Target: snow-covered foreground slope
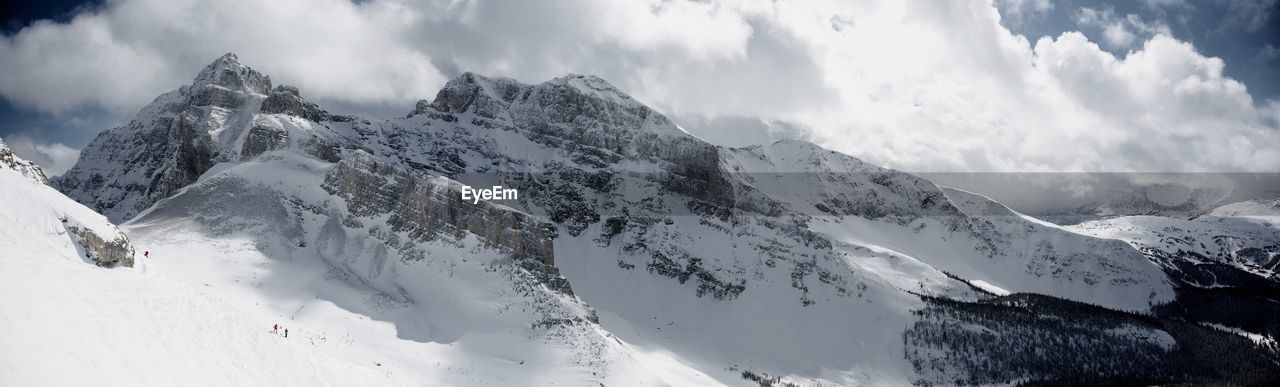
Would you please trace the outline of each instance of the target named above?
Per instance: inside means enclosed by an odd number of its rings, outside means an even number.
[[[115,230],[106,219],[34,180],[0,167],[4,201],[0,201],[0,307],[5,317],[0,319],[0,384],[7,385],[429,385],[587,385],[596,381],[644,385],[716,385],[716,380],[663,353],[649,353],[614,340],[592,323],[564,328],[534,326],[547,310],[546,300],[535,300],[495,263],[508,259],[473,236],[439,244],[417,244],[428,259],[418,265],[389,263],[387,277],[405,279],[395,283],[400,294],[380,291],[316,254],[280,255],[270,244],[278,234],[256,222],[272,217],[245,216],[241,222],[168,216],[173,208],[162,205],[124,228],[140,251],[149,250],[150,258],[140,257],[135,268],[106,269],[86,263],[59,219],[63,216],[80,217],[96,229]],[[283,191],[300,193],[319,185],[305,179],[333,165],[314,160],[289,159],[231,167],[207,180],[293,176],[294,180],[266,182]],[[251,214],[268,206],[242,193],[257,181],[246,181],[231,193],[243,200],[221,202],[227,212],[204,211],[205,216]],[[290,331],[288,339],[270,330],[277,322]],[[185,203],[181,194],[166,203]],[[211,223],[228,227],[210,231]]]
[[[270,326],[232,301],[238,298],[210,285],[171,275],[136,256],[121,232],[104,217],[46,186],[37,168],[13,168],[14,158],[0,141],[0,167],[0,319],[0,385],[178,385],[195,383],[213,385],[276,384],[281,385],[354,384],[387,381],[382,371],[330,358],[328,354],[314,352],[299,339],[290,343],[268,333]],[[121,241],[127,257],[111,264],[126,263],[109,270],[85,253],[95,248],[71,230],[79,226],[82,235],[101,235],[99,242]],[[211,247],[202,243],[191,250],[205,252]]]
[[[0,369],[0,385],[224,385],[339,386],[362,385],[584,385],[597,378],[586,369],[572,365],[569,352],[545,345],[526,325],[502,324],[501,312],[521,307],[500,294],[484,294],[485,275],[480,268],[458,268],[453,275],[476,288],[439,289],[445,305],[431,309],[435,319],[422,318],[425,307],[398,303],[382,294],[348,284],[315,262],[279,262],[262,255],[248,239],[208,239],[198,234],[176,232],[154,240],[147,232],[130,230],[155,259],[142,261],[135,269],[106,270],[85,264],[75,257],[36,253],[42,249],[8,245],[0,265],[0,303],[7,318],[0,319]],[[620,363],[649,371],[624,374],[625,368],[614,368],[613,378],[639,384],[714,385],[713,381],[657,353]],[[489,306],[490,318],[470,319],[465,309]],[[290,330],[288,339],[270,332],[276,322]]]
[[[313,385],[410,384],[405,377],[392,374],[407,368],[380,368],[367,361],[336,355],[360,353],[343,347],[320,352],[309,340],[319,333],[302,326],[287,339],[270,334],[270,325],[281,316],[245,308],[263,300],[260,296],[247,299],[228,291],[227,286],[201,283],[168,272],[164,266],[143,262],[133,269],[106,270],[82,263],[77,257],[34,244],[6,244],[0,257],[0,305],[6,317],[0,320],[0,370],[0,385],[101,385],[124,386],[151,385]],[[212,246],[203,243],[191,247],[210,252]],[[207,258],[189,253],[187,259]]]
[[[148,263],[192,284],[221,289],[217,292],[265,328],[278,321],[291,329],[290,338],[329,356],[376,370],[394,379],[419,385],[585,385],[597,382],[635,384],[717,384],[716,379],[690,367],[668,354],[647,352],[615,339],[593,322],[595,313],[573,297],[570,289],[552,289],[542,275],[512,263],[510,256],[473,233],[443,234],[427,240],[411,231],[387,229],[385,216],[360,216],[350,212],[359,202],[334,196],[322,189],[326,176],[336,176],[342,166],[286,152],[255,161],[223,165],[175,196],[165,200],[126,225],[126,230],[155,257]],[[378,238],[400,239],[393,248]],[[334,228],[339,221],[348,223],[347,227]]]

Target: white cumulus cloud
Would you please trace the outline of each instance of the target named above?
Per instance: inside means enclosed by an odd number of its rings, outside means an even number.
[[[1275,101],[1254,101],[1243,84],[1222,75],[1223,62],[1170,35],[1165,25],[1105,8],[1080,10],[1077,19],[1084,30],[1031,41],[1004,28],[992,0],[754,2],[750,1],[626,1],[551,0],[534,2],[493,0],[405,1],[286,0],[270,1],[121,0],[63,23],[41,22],[0,40],[0,95],[20,105],[54,113],[86,105],[133,111],[161,92],[186,83],[199,68],[225,51],[235,51],[245,63],[301,88],[303,95],[327,106],[385,115],[404,114],[418,98],[430,98],[447,77],[463,70],[536,82],[572,72],[599,75],[707,138],[728,143],[766,140],[774,135],[802,137],[879,164],[916,171],[1172,171],[1277,170],[1280,161]],[[1052,2],[998,0],[1019,5],[1023,13],[1052,12]],[[1121,56],[1099,47],[1098,43],[1127,52]]]

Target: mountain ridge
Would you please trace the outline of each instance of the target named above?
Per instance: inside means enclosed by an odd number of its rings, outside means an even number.
[[[113,219],[124,220],[189,185],[215,164],[250,159],[290,149],[333,163],[356,151],[411,174],[457,178],[478,174],[510,179],[508,185],[529,192],[524,198],[503,205],[559,225],[571,237],[577,237],[596,222],[618,222],[624,231],[651,232],[651,225],[633,229],[628,217],[637,211],[655,216],[672,216],[672,208],[686,208],[689,214],[717,219],[732,229],[742,216],[776,217],[798,212],[802,229],[812,222],[829,223],[825,217],[856,220],[865,227],[884,221],[902,226],[937,220],[946,232],[974,242],[949,248],[976,249],[966,272],[983,277],[991,255],[1025,260],[1023,248],[986,219],[965,216],[932,182],[904,173],[873,166],[859,159],[801,141],[780,141],[763,147],[723,148],[690,136],[659,113],[639,103],[597,77],[570,75],[533,85],[465,73],[448,82],[425,114],[379,123],[360,118],[331,116],[302,99],[296,88],[278,86],[271,91],[270,78],[238,62],[234,54],[226,54],[207,66],[190,86],[178,89],[180,99],[160,100],[165,109],[143,109],[143,113],[160,112],[156,117],[141,116],[125,127],[144,136],[113,135],[119,128],[108,131],[88,147],[77,165],[54,182],[69,195],[104,210]],[[1168,294],[1167,284],[1133,253],[1116,262],[1114,249],[1054,251],[1052,241],[1046,239],[1042,258],[1031,258],[1024,272],[1009,272],[1010,278],[976,278],[992,282],[1035,284],[1034,278],[1051,275],[1058,284],[1037,291],[1055,293],[1064,286],[1082,291],[1114,276],[1114,287],[1136,282],[1161,288],[1152,294]],[[627,190],[671,197],[685,202],[677,206],[645,204]],[[735,288],[713,274],[704,274],[705,285],[723,292]],[[949,261],[937,259],[942,250],[915,257],[960,270]],[[1124,301],[1125,307],[1140,309],[1163,297]],[[1074,265],[1093,265],[1092,260],[1107,262],[1101,268],[1075,269]],[[669,262],[676,266],[703,261],[691,257]],[[824,230],[838,234],[852,232],[834,224]],[[1052,266],[1037,269],[1038,259],[1054,259]],[[114,145],[128,142],[135,150],[121,150]],[[123,152],[130,160],[109,160]],[[633,213],[616,212],[630,204]],[[815,188],[795,191],[797,184]],[[1073,258],[1058,261],[1060,253]]]
[[[505,289],[500,300],[535,312],[496,314],[466,305],[467,318],[518,328],[518,335],[602,379],[639,374],[625,361],[647,356],[634,347],[661,348],[673,354],[671,360],[725,383],[739,378],[738,367],[791,376],[796,382],[878,383],[913,382],[920,371],[899,355],[861,351],[858,346],[901,348],[915,312],[928,306],[922,295],[970,303],[990,299],[989,288],[1006,293],[1036,293],[1133,312],[1147,312],[1174,299],[1173,283],[1130,244],[1071,232],[1016,216],[994,216],[979,209],[1008,209],[984,197],[944,189],[924,178],[877,166],[808,142],[789,140],[745,148],[718,147],[688,134],[662,115],[596,77],[569,75],[535,85],[465,73],[448,82],[432,101],[420,101],[406,117],[380,120],[328,114],[290,86],[276,85],[229,55],[214,61],[192,84],[161,96],[127,125],[104,132],[87,147],[77,165],[54,182],[64,193],[121,221],[144,242],[170,253],[179,251],[172,236],[240,246],[263,265],[313,264],[327,274],[307,281],[291,280],[281,272],[269,278],[301,295],[313,290],[302,283],[338,281],[385,297],[409,312],[386,315],[331,293],[314,298],[388,320],[415,340],[471,343],[495,335],[453,326],[431,310],[460,301],[440,292],[494,293],[451,278],[459,270],[478,284]],[[456,186],[496,184],[520,190],[519,198],[467,206],[458,199]],[[1143,328],[1142,345],[1167,348],[1158,328]]]

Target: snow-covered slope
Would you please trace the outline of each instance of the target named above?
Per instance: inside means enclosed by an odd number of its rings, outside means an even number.
[[[784,376],[788,381],[848,384],[901,384],[919,379],[920,368],[907,360],[903,334],[925,304],[920,295],[970,301],[990,297],[973,286],[996,292],[1032,292],[1141,312],[1174,297],[1171,285],[1161,270],[1124,242],[1088,237],[1017,216],[987,213],[1004,207],[974,194],[943,190],[919,177],[866,164],[855,158],[795,140],[748,148],[724,148],[704,142],[597,77],[570,75],[534,85],[467,73],[449,82],[432,101],[421,101],[407,117],[382,121],[330,115],[302,98],[295,87],[271,87],[268,79],[227,55],[207,67],[191,85],[161,96],[126,126],[105,131],[86,148],[76,166],[55,183],[67,194],[117,219],[132,219],[125,228],[160,260],[174,279],[220,287],[241,297],[229,302],[255,319],[270,320],[292,315],[305,325],[324,326],[336,320],[368,318],[392,326],[396,340],[370,353],[396,353],[404,367],[421,367],[438,358],[467,366],[406,379],[449,384],[693,384],[742,383],[745,374]],[[498,184],[520,190],[518,199],[475,203],[459,199],[462,183],[483,186]],[[385,337],[386,327],[364,337]]]
[[[0,247],[0,305],[6,317],[0,320],[0,385],[98,385],[102,386],[177,385],[411,385],[371,362],[386,359],[366,350],[358,361],[334,357],[333,353],[353,346],[348,330],[328,331],[290,324],[282,315],[245,310],[245,306],[271,299],[255,292],[250,299],[230,292],[223,284],[193,282],[191,278],[174,276],[164,264],[138,263],[135,268],[106,270],[82,263],[69,243],[63,246],[35,239],[12,239],[6,233]],[[217,258],[246,260],[250,257],[220,249],[218,245],[201,241],[179,255],[164,258],[212,261]],[[278,321],[294,329],[289,340],[270,334],[271,324]],[[312,343],[328,334],[329,351],[319,351]],[[378,328],[373,324],[364,324],[365,329]]]
[[[0,231],[0,253],[7,257],[34,254],[44,257],[53,257],[82,259],[103,267],[132,266],[134,261],[134,251],[127,237],[103,216],[70,199],[46,184],[48,180],[40,167],[15,156],[5,143],[0,139]]]
[[[619,383],[658,385],[716,384],[714,379],[662,353],[647,354],[620,343],[593,323],[594,313],[573,298],[567,285],[551,290],[540,265],[508,265],[512,256],[475,234],[442,236],[433,242],[418,243],[413,231],[396,234],[379,226],[383,216],[367,219],[368,228],[332,228],[348,206],[320,188],[326,175],[344,166],[287,153],[215,170],[198,183],[164,202],[124,228],[151,258],[135,257],[123,234],[105,218],[45,185],[38,167],[13,156],[0,141],[0,146],[0,251],[0,307],[9,318],[0,319],[0,385],[168,385],[197,383],[204,385],[499,385]],[[84,252],[73,227],[124,242],[130,256],[121,269],[107,270],[85,263]],[[307,226],[328,244],[311,249],[286,249],[304,239],[286,227]],[[365,232],[404,239],[404,250],[365,242]],[[270,330],[277,322],[290,330],[288,339]],[[331,213],[306,213],[332,203]],[[290,222],[293,215],[306,221]]]
[[[1188,219],[1153,216],[1131,216],[1086,222],[1068,228],[1081,233],[1127,241],[1140,249],[1143,253],[1188,284],[1201,287],[1280,286],[1280,217],[1276,216],[1275,201],[1249,201],[1229,204],[1214,209],[1207,214]]]
[[[41,168],[33,162],[21,159],[15,155],[4,141],[0,139],[0,168],[9,173],[15,173],[25,177],[42,185],[47,185],[48,181],[47,177]]]
[[[936,269],[1011,292],[1033,292],[1131,310],[1142,310],[1173,299],[1172,289],[1164,274],[1134,249],[1120,242],[1087,237],[1015,216],[1010,210],[981,196],[953,190],[944,191],[925,180],[903,173],[867,165],[854,158],[805,143],[790,141],[747,151],[748,157],[737,158],[732,168],[756,172],[748,176],[762,192],[796,206],[811,205],[812,210],[801,208],[805,213],[817,214],[810,224],[812,229],[835,239],[877,251],[913,257]]]
[[[379,169],[357,155],[335,164],[289,152],[277,152],[251,161],[222,166],[207,173],[198,183],[163,201],[125,226],[141,246],[152,249],[152,265],[188,282],[214,288],[231,305],[256,320],[255,334],[278,321],[290,328],[292,345],[326,354],[358,368],[354,376],[377,376],[360,384],[389,380],[414,385],[586,385],[594,382],[640,384],[709,384],[713,379],[663,354],[643,356],[594,324],[594,312],[573,297],[572,289],[549,268],[532,257],[513,265],[513,252],[495,229],[485,236],[423,218],[402,221],[389,219],[398,215],[369,210],[377,205],[369,196],[332,194],[349,175]],[[497,217],[508,212],[488,205],[483,217]],[[433,181],[417,180],[407,184],[444,189]],[[342,379],[317,379],[319,384],[350,385]],[[394,187],[396,176],[378,176]],[[253,383],[279,381],[272,376]],[[459,211],[452,214],[462,218],[471,217]]]
[[[1270,225],[1274,226],[1278,224],[1276,221],[1280,220],[1280,199],[1273,200],[1252,200],[1227,204],[1212,210],[1209,215],[1217,217],[1225,217],[1246,218],[1255,219],[1261,222],[1271,222]]]

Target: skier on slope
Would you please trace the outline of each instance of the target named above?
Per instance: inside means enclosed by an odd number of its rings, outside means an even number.
[[[284,329],[284,337],[287,338],[288,336],[288,329],[286,329],[288,328]]]
[[[144,251],[144,258],[149,258],[149,251]]]
[[[273,327],[273,334],[278,334],[279,329],[279,325],[277,324],[276,323]]]

